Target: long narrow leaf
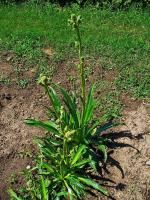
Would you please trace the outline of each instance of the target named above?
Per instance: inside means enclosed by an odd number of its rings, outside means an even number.
[[[68,191],[68,199],[70,200],[74,200],[74,195],[72,190],[69,186],[66,180],[64,180],[65,185]]]
[[[72,99],[65,89],[61,88],[61,91],[63,95],[64,101],[70,113],[74,120],[76,128],[80,127],[79,126],[79,122],[77,112],[77,108],[76,104]]]
[[[73,165],[80,159],[83,154],[83,152],[84,154],[86,150],[86,146],[85,145],[81,145],[78,149],[72,160],[71,165]]]
[[[102,152],[104,156],[104,160],[106,163],[107,159],[107,149],[106,145],[100,144],[98,147],[101,152]]]
[[[11,197],[13,197],[14,200],[24,200],[20,197],[18,197],[16,193],[11,189],[9,189],[8,192]]]
[[[88,95],[87,102],[85,106],[84,113],[83,111],[82,123],[84,124],[88,122],[91,118],[93,114],[93,111],[95,106],[95,102],[93,98],[93,88],[95,87],[91,87]]]
[[[60,191],[62,192],[57,193],[57,197],[60,197],[65,196],[63,197],[68,196],[68,192],[64,191]]]
[[[56,152],[54,146],[45,139],[43,138],[35,138],[34,141],[39,147],[42,153],[46,156],[52,160],[54,160],[56,156]]]
[[[86,159],[85,161],[85,159],[81,161],[76,163],[74,166],[75,167],[76,167],[80,168],[84,166],[88,163],[90,163],[91,160],[90,159]]]
[[[60,100],[55,90],[53,90],[55,89],[51,87],[47,90],[49,90],[49,94],[51,97],[51,102],[53,106],[53,108],[54,108],[56,113],[59,113],[60,111],[60,109],[61,105]]]
[[[89,186],[94,188],[95,189],[99,191],[105,195],[108,196],[109,195],[107,190],[98,184],[94,181],[91,180],[91,179],[80,177],[78,177],[79,180],[85,184]]]
[[[42,162],[41,167],[47,169],[50,173],[54,173],[54,170],[48,163]]]
[[[81,182],[80,180],[79,182],[78,175],[76,176],[74,175],[72,176],[67,177],[68,180],[70,184],[71,188],[72,189],[73,189],[74,194],[78,196],[79,199],[83,199],[84,193],[85,195],[85,190],[86,188],[85,187]],[[76,197],[75,199],[77,199]]]
[[[99,125],[99,121],[97,120],[93,123],[95,124],[91,124],[93,125],[87,130],[86,136],[89,136],[90,137],[94,135],[95,133],[96,135],[97,126]]]
[[[50,132],[55,133],[53,134],[59,135],[59,131],[57,129],[57,125],[54,123],[50,121],[43,121],[45,122],[31,119],[27,119],[26,118],[25,123],[31,126],[40,127],[45,129]]]
[[[39,177],[41,178],[41,189],[42,199],[44,200],[48,200],[48,190],[45,184],[43,176]]]
[[[97,129],[97,134],[98,134],[109,129],[118,125],[117,123],[109,122],[111,123],[107,123],[102,126],[98,128]]]

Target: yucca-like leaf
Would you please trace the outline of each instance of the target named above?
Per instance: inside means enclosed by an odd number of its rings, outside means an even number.
[[[79,126],[79,122],[77,112],[77,107],[75,102],[64,88],[60,88],[63,95],[64,101],[72,117],[74,121],[75,127],[78,128]]]
[[[47,157],[51,160],[54,161],[52,160],[56,160],[55,159],[57,155],[57,154],[56,150],[52,144],[47,141],[47,142],[40,138],[36,138],[35,141],[38,145],[43,155]]]
[[[60,140],[58,141],[57,142],[58,138],[55,139],[57,140],[55,140],[51,138],[47,139],[48,138],[42,138],[42,140],[44,143],[44,147],[49,148],[52,152],[56,153],[56,148],[54,147],[59,146],[63,145],[62,144],[62,142]]]
[[[81,145],[78,149],[76,153],[75,153],[73,158],[71,162],[71,165],[74,165],[81,157],[86,151],[86,145]]]
[[[109,195],[107,190],[94,181],[93,181],[90,179],[82,177],[78,177],[79,180],[83,183],[99,191],[105,195],[108,196]]]
[[[55,90],[53,89],[55,88],[49,87],[47,85],[46,89],[51,103],[58,118],[59,116],[57,115],[59,115],[61,104],[61,102]]]
[[[91,160],[89,159],[83,159],[82,161],[78,162],[75,164],[74,163],[74,167],[81,168],[87,164],[88,162],[89,164]]]
[[[75,196],[72,189],[69,187],[68,188],[68,199],[70,200],[74,200],[75,198],[74,199]]]
[[[49,148],[44,147],[44,148],[41,149],[42,152],[44,156],[46,156],[48,158],[52,161],[54,161],[56,158],[56,152],[53,151]]]
[[[74,194],[73,190],[71,188],[68,184],[66,180],[64,180],[65,186],[67,188],[68,194],[68,199],[70,200],[74,200],[75,195]]]
[[[51,137],[47,138],[46,139],[47,143],[50,143],[55,146],[59,146],[63,144],[60,142],[62,141],[58,140],[58,138],[55,139]]]
[[[98,128],[97,129],[97,134],[101,134],[100,133],[109,129],[118,125],[119,124],[117,124],[110,122],[111,123],[107,123]]]
[[[18,195],[11,189],[9,189],[8,192],[11,198],[11,200],[24,200],[20,197],[18,197]]]
[[[83,199],[83,195],[85,194],[85,189],[86,189],[84,185],[80,182],[77,176],[73,175],[74,176],[70,176],[67,178],[69,182],[69,184],[73,190],[75,195],[80,199]]]
[[[93,85],[90,89],[87,99],[87,104],[86,102],[85,108],[83,112],[82,123],[84,124],[88,123],[91,118],[93,114],[93,111],[95,107],[95,102],[93,98],[93,92],[94,88]]]
[[[97,162],[93,157],[92,155],[89,155],[90,163],[89,163],[91,167],[94,171],[97,171]]]
[[[56,200],[61,199],[59,198],[61,197],[67,197],[68,196],[68,192],[66,191],[63,191],[59,192],[55,195],[57,195]],[[58,198],[59,199],[57,199],[57,198]]]
[[[26,119],[24,122],[29,125],[31,126],[40,127],[46,129],[48,131],[57,135],[59,135],[59,131],[57,130],[57,126],[54,122],[48,121],[41,121],[30,119]]]
[[[39,144],[37,145],[42,149],[40,150],[47,149],[52,153],[55,154],[56,152],[54,147],[53,144],[50,143],[49,140],[48,140],[45,138],[40,138],[38,137],[34,139],[35,143]]]
[[[103,144],[100,144],[98,147],[101,152],[102,152],[104,156],[104,160],[106,163],[107,159],[107,146]]]
[[[41,167],[47,169],[49,171],[47,172],[54,173],[54,169],[47,163],[43,162],[41,163]]]
[[[87,127],[86,136],[87,139],[89,139],[96,134],[97,130],[97,126],[99,125],[99,121],[97,120],[89,127]]]

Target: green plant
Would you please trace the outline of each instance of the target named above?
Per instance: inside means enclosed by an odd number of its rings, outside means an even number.
[[[55,129],[56,141],[58,137],[63,141],[64,139],[73,146],[77,145],[82,144],[86,145],[88,150],[88,154],[91,158],[91,165],[92,163],[95,170],[96,168],[96,160],[95,162],[96,154],[94,151],[99,149],[103,152],[104,156],[104,160],[106,161],[107,155],[107,146],[106,148],[107,139],[101,138],[101,132],[114,126],[116,124],[109,124],[99,127],[99,125],[107,119],[105,115],[98,119],[94,117],[94,111],[96,107],[96,103],[93,97],[94,86],[91,87],[88,93],[87,98],[85,92],[85,80],[84,59],[82,55],[81,39],[79,29],[80,17],[75,17],[77,16],[73,15],[70,21],[77,33],[79,43],[75,42],[78,44],[79,52],[79,62],[78,66],[81,82],[81,87],[82,95],[78,98],[73,94],[68,93],[65,89],[59,86],[55,85],[53,87],[49,86],[47,77],[42,75],[41,76],[38,81],[44,88],[48,96],[51,103],[52,107],[47,108],[49,113],[50,117],[54,119],[54,122],[43,122],[35,120],[29,119],[25,120],[27,124],[34,126],[42,127],[50,131]],[[62,103],[60,98],[56,92],[54,88],[58,89],[62,95],[64,103]],[[60,123],[61,125],[61,130],[58,129]]]
[[[91,187],[101,192],[106,195],[108,195],[107,190],[102,187],[98,184],[89,178],[85,173],[86,164],[90,163],[90,159],[83,159],[84,155],[87,149],[85,145],[81,145],[70,150],[68,149],[68,145],[64,142],[62,147],[58,148],[59,142],[53,141],[51,137],[43,138],[45,139],[36,138],[37,142],[40,149],[40,154],[36,161],[36,165],[34,168],[25,171],[25,177],[27,180],[26,187],[22,189],[16,193],[10,189],[9,192],[13,200],[14,199],[26,199],[39,199],[43,200],[54,199],[58,200],[63,198],[71,200],[74,199],[83,199],[83,195],[85,195],[87,187]]]
[[[85,75],[84,62],[84,58],[82,54],[83,54],[82,49],[82,42],[80,33],[79,26],[81,22],[81,16],[75,17],[77,16],[73,14],[71,17],[70,21],[69,19],[69,23],[73,28],[74,29],[75,29],[77,37],[77,42],[76,40],[75,44],[78,48],[79,62],[78,67],[80,75],[81,83],[81,88],[82,94],[81,98],[82,96],[83,109],[85,109],[86,98],[85,89]]]
[[[105,162],[107,161],[107,148],[106,144],[109,139],[102,137],[101,132],[115,125],[108,123],[102,126],[99,125],[105,121],[105,116],[98,119],[94,117],[94,110],[96,107],[96,103],[93,96],[94,86],[91,86],[87,95],[86,94],[86,87],[84,63],[84,59],[82,53],[82,46],[79,28],[81,21],[80,16],[72,15],[69,21],[72,26],[76,30],[78,42],[76,42],[76,46],[78,46],[79,60],[78,68],[81,82],[81,95],[76,96],[73,92],[72,95],[59,85],[52,85],[46,76],[41,75],[38,81],[39,84],[43,86],[48,96],[52,106],[47,107],[48,114],[52,120],[44,121],[30,119],[26,119],[25,123],[31,126],[44,128],[49,133],[43,138],[37,138],[37,142],[40,150],[40,152],[36,161],[36,167],[31,169],[32,172],[27,183],[29,186],[24,190],[24,194],[19,192],[19,195],[23,195],[28,199],[62,199],[62,197],[69,200],[76,199],[81,199],[87,188],[85,185],[90,186],[108,196],[108,191],[92,180],[90,179],[86,169],[90,167],[92,169],[96,171],[99,166],[100,158],[100,153],[101,151]],[[13,190],[9,190],[11,197],[15,199],[19,198]],[[62,95],[63,102],[57,93],[56,90]]]
[[[26,88],[29,82],[28,78],[24,78],[26,79],[18,79],[17,82],[18,86],[23,89]]]
[[[3,77],[5,76],[0,75],[0,84],[9,85],[11,84],[11,80],[8,78]]]

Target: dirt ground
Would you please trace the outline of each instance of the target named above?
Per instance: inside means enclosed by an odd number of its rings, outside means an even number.
[[[140,104],[136,110],[124,111],[124,119],[125,125],[118,128],[118,129],[114,130],[111,136],[114,141],[114,153],[111,155],[113,159],[110,159],[110,167],[107,168],[110,169],[110,173],[108,177],[112,180],[116,182],[116,187],[114,191],[114,195],[113,197],[117,200],[150,200],[150,125],[150,105],[146,105]]]
[[[107,168],[104,173],[104,177],[110,179],[106,185],[112,197],[109,199],[124,200],[150,200],[150,104],[145,104],[141,102],[140,104],[131,104],[124,110],[122,119],[125,124],[110,131],[109,136],[115,142],[110,147],[108,163]],[[48,102],[40,86],[31,85],[25,89],[18,89],[13,83],[11,86],[1,85],[0,88],[0,200],[8,200],[7,191],[13,173],[18,173],[22,170],[29,164],[32,162],[32,158],[29,158],[31,153],[35,151],[32,141],[33,137],[43,135],[43,131],[41,130],[29,127],[23,123],[24,119],[32,117],[38,119],[42,119],[46,117],[43,107]],[[0,62],[0,71],[4,71],[3,68],[9,77],[11,75],[11,67],[6,62]],[[89,199],[105,199],[102,197],[89,197]],[[60,74],[55,78],[62,81],[63,85],[64,84],[63,80],[59,79]]]

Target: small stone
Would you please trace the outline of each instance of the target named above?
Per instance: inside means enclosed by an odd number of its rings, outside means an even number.
[[[12,56],[8,56],[10,57],[6,57],[8,58],[6,59],[8,63],[12,58]]]
[[[150,166],[150,160],[146,162],[146,165]]]

